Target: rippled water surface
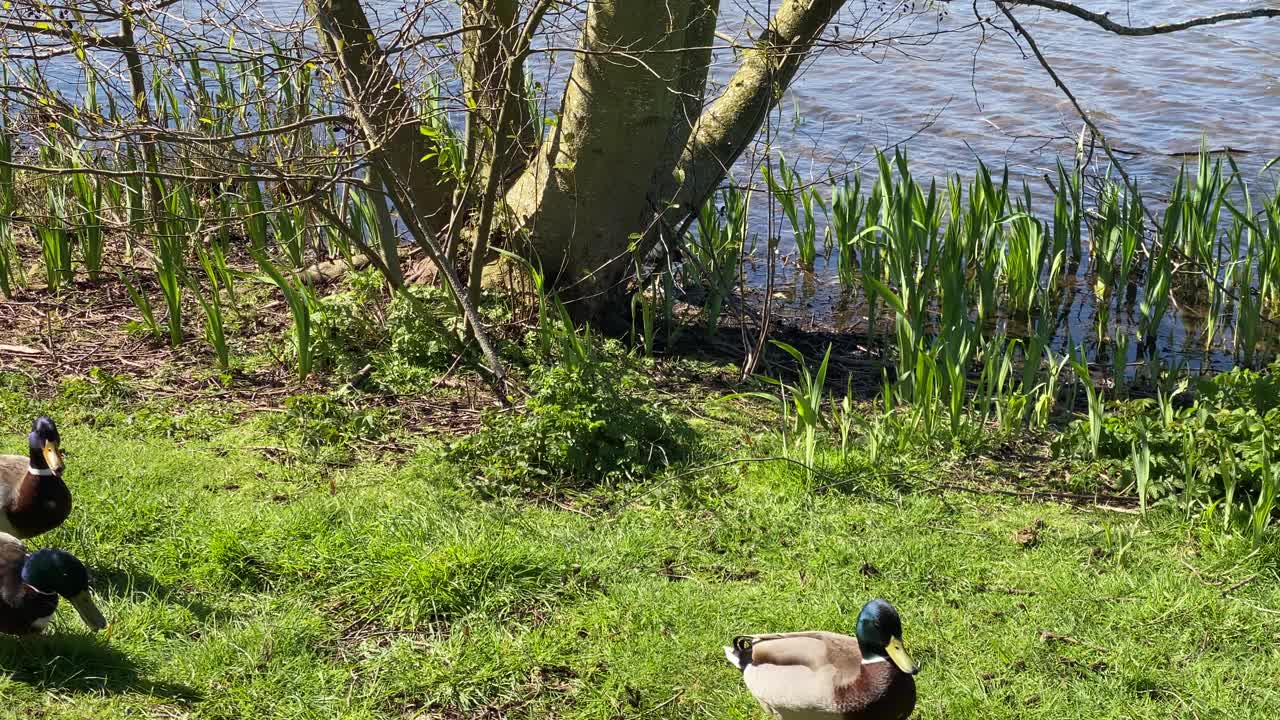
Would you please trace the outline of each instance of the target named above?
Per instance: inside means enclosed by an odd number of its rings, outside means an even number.
[[[884,13],[902,3],[849,2],[828,39],[871,38],[878,42],[853,48],[834,43],[807,65],[768,128],[771,142],[814,180],[869,163],[874,149],[902,145],[908,150],[917,178],[971,175],[978,159],[995,166],[1008,165],[1016,182],[1026,180],[1039,197],[1049,194],[1042,179],[1059,157],[1072,158],[1082,126],[1079,116],[1024,43],[1015,42],[997,7],[989,2],[935,3],[944,13]],[[1203,142],[1213,149],[1231,147],[1247,179],[1269,189],[1273,180],[1257,176],[1263,164],[1280,153],[1280,21],[1244,21],[1152,37],[1119,37],[1068,15],[1026,8],[1016,12],[1058,74],[1122,154],[1127,169],[1157,203],[1182,164]],[[820,323],[846,329],[866,321],[839,287],[832,270],[820,261],[815,274],[781,268],[778,297],[792,312],[806,313]],[[1079,5],[1129,25],[1147,25],[1259,6],[1258,0],[1155,0],[1140,2],[1081,0]],[[724,0],[718,42],[753,36],[778,4],[778,0]],[[554,92],[573,60],[569,53],[539,56],[533,65]],[[1076,339],[1088,335],[1094,318],[1089,293],[1084,292],[1065,324]],[[402,2],[365,2],[377,21],[391,27],[404,23],[406,7]],[[284,20],[300,18],[299,2],[268,0],[262,14]],[[1172,314],[1166,324],[1176,344],[1193,336],[1196,322]],[[711,77],[722,83],[735,68],[732,52],[720,51]],[[764,202],[753,205],[753,231],[768,232]],[[576,16],[557,19],[564,33],[558,44],[572,43]],[[750,264],[751,282],[762,286],[761,263]],[[750,174],[750,157],[736,168],[739,182]],[[777,228],[786,251],[790,228]],[[997,26],[979,24],[977,18],[996,18]],[[447,17],[425,24],[457,22]],[[1221,353],[1211,363],[1228,361]]]
[[[776,120],[775,130],[785,151],[812,158],[814,174],[869,161],[871,149],[905,142],[920,176],[972,171],[975,156],[1034,177],[1051,168],[1058,153],[1070,153],[1082,123],[1029,51],[1013,42],[996,6],[988,1],[932,3],[946,11],[903,15],[883,11],[903,3],[850,0],[828,39],[875,38],[880,44],[828,49],[806,66]],[[1172,154],[1196,151],[1203,135],[1212,147],[1228,146],[1250,152],[1240,156],[1243,167],[1255,169],[1280,151],[1280,20],[1245,21],[1153,37],[1118,37],[1072,16],[1024,7],[1016,11],[1058,73],[1119,147],[1131,153],[1130,168],[1139,178],[1164,180],[1177,170],[1180,159]],[[1081,6],[1135,26],[1278,4],[1259,0],[1150,0],[1142,2],[1079,0]],[[780,0],[723,0],[720,38],[744,39],[743,28],[754,34]],[[397,27],[419,2],[399,0],[365,0],[371,16],[385,27]],[[254,12],[277,22],[302,18],[299,0],[261,0]],[[720,53],[714,76],[722,81],[734,67],[729,53]],[[976,15],[997,19],[999,28],[974,28]],[[573,56],[563,52],[554,58],[557,69],[567,69]],[[423,15],[448,15],[448,2]],[[564,16],[558,24],[569,29],[577,18]]]
[[[850,1],[827,37],[826,48],[807,64],[770,123],[766,137],[808,177],[815,180],[872,162],[874,148],[906,147],[917,178],[972,175],[978,159],[996,167],[1008,165],[1016,183],[1025,179],[1039,198],[1050,195],[1043,180],[1060,156],[1070,160],[1082,127],[1080,117],[1025,45],[1015,41],[997,7],[989,2],[910,3],[944,8],[944,12],[900,12],[903,3]],[[1280,20],[1243,21],[1154,37],[1118,37],[1077,18],[1024,7],[1016,12],[1062,79],[1121,152],[1127,169],[1157,204],[1183,162],[1205,142],[1210,148],[1232,148],[1246,178],[1270,192],[1274,178],[1258,176],[1263,164],[1280,153]],[[783,266],[779,284],[783,303],[839,328],[853,327],[863,320],[836,282],[835,273],[820,261],[816,273],[802,273]],[[1144,25],[1280,3],[1257,0],[1145,1],[1081,0],[1079,5],[1131,25]],[[364,0],[373,21],[383,29],[425,32],[458,26],[456,3],[413,0]],[[780,0],[723,0],[718,45],[750,41]],[[257,4],[215,11],[225,25],[261,30],[263,23],[283,25],[305,21],[300,0],[258,0]],[[573,53],[538,52],[530,63],[531,71],[550,88],[547,112],[552,113]],[[581,17],[578,10],[548,20],[560,33],[542,45],[571,46]],[[718,50],[712,80],[723,83],[736,66],[732,51]],[[1093,317],[1087,296],[1070,324],[1075,338],[1086,334]],[[752,232],[771,233],[764,201],[752,204]],[[737,182],[748,180],[756,148],[735,170]],[[193,0],[176,11],[206,12],[209,5]],[[762,286],[760,262],[749,265],[753,285]],[[788,251],[790,228],[773,227]],[[1186,335],[1182,319],[1169,321],[1171,333]],[[852,38],[875,41],[854,46],[840,42]],[[978,18],[995,18],[995,25],[981,23]]]

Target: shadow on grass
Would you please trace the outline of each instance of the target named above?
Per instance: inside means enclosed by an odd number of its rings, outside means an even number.
[[[101,636],[79,633],[59,633],[45,635],[21,637],[0,636],[0,668],[15,681],[25,683],[37,689],[75,693],[104,693],[108,694],[137,693],[173,701],[196,701],[201,699],[200,692],[185,685],[148,680],[138,665],[123,652]]]
[[[92,587],[95,593],[108,598],[129,598],[135,595],[143,595],[169,604],[178,605],[185,608],[201,621],[220,619],[219,612],[209,605],[190,597],[190,593],[163,582],[144,572],[134,569],[109,567],[89,569],[93,579]]]
[[[876,399],[882,387],[882,372],[887,372],[892,380],[896,375],[896,367],[887,360],[889,349],[888,344],[893,339],[892,328],[885,334],[870,337],[863,332],[834,332],[818,329],[806,329],[795,324],[774,324],[769,339],[787,343],[801,352],[812,370],[816,370],[828,347],[832,348],[827,377],[828,388],[841,394],[848,388],[857,400]],[[722,325],[720,332],[714,337],[707,337],[704,328],[693,325],[682,326],[673,343],[659,343],[660,350],[669,357],[740,365],[746,352],[740,330],[730,323]],[[793,359],[769,342],[757,373],[793,383],[798,379],[798,370]],[[718,381],[706,378],[698,379],[710,389],[728,392],[739,388],[735,378],[721,377]],[[750,342],[755,342],[757,330],[752,329],[748,334]]]

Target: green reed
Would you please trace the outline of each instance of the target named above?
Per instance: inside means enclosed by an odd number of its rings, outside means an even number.
[[[1104,397],[1101,391],[1097,389],[1084,356],[1084,351],[1082,347],[1078,349],[1078,356],[1071,359],[1071,365],[1079,381],[1085,390],[1087,399],[1088,437],[1090,458],[1095,460],[1099,457],[1105,414]]]
[[[1059,239],[1049,238],[1043,223],[1032,216],[1032,196],[1030,188],[1024,184],[1023,198],[1016,203],[1013,215],[1008,222],[1008,231],[1006,241],[1014,272],[1008,273],[1005,279],[1007,292],[1014,310],[1048,309],[1057,295],[1059,277],[1066,262],[1067,248],[1060,245]]]
[[[352,188],[348,202],[349,216],[353,231],[359,237],[363,239],[369,248],[380,250],[390,275],[389,279],[393,287],[403,286],[404,282],[399,256],[399,239],[395,233],[386,197],[375,193]],[[341,249],[344,254],[351,253],[343,235],[338,233]],[[367,182],[375,182],[377,177],[371,170],[366,177]]]
[[[261,251],[268,247],[270,222],[261,185],[255,180],[241,182],[242,197],[237,203],[237,215],[241,220],[244,226],[246,234],[253,248]],[[242,168],[242,172],[248,173],[248,168]]]
[[[67,202],[65,190],[60,183],[53,183],[46,191],[48,217],[39,218],[33,221],[35,233],[40,243],[47,290],[58,291],[63,285],[72,281],[73,277],[72,257],[73,253],[71,235],[65,223]]]
[[[146,230],[145,179],[136,173],[144,169],[139,151],[130,144],[125,146],[123,157],[123,170],[130,173],[124,180],[127,202],[129,232],[125,233],[125,260],[131,259],[134,250],[133,239],[145,235]]]
[[[1092,229],[1093,265],[1098,284],[1095,289],[1100,302],[1105,302],[1127,286],[1131,280],[1138,249],[1142,246],[1142,240],[1145,230],[1142,197],[1137,193],[1129,190],[1119,183],[1109,181],[1100,193],[1097,213]]]
[[[194,218],[190,193],[178,184],[168,188],[164,203],[164,212],[158,223],[154,237],[155,249],[155,260],[154,267],[161,289],[166,308],[166,322],[170,345],[176,347],[182,343],[184,335],[183,330],[182,299],[184,288],[187,284],[185,263],[189,239],[194,233],[190,224]]]
[[[719,210],[715,196],[704,205],[699,214],[696,233],[692,234],[685,246],[686,268],[692,275],[692,282],[706,293],[704,308],[708,334],[715,334],[725,301],[732,295],[739,282],[742,258],[748,242],[749,193],[731,185],[719,193]]]
[[[5,124],[0,124],[0,293],[7,299],[11,299],[16,285],[20,280],[20,260],[15,239],[13,216],[17,208],[17,201],[14,180],[14,169],[7,164],[12,162],[13,154],[12,138]]]
[[[853,288],[858,281],[859,271],[858,257],[860,232],[868,205],[861,192],[861,174],[854,172],[852,185],[847,175],[838,183],[832,182],[830,202],[831,216],[828,232],[832,235],[832,242],[838,254],[837,274],[842,286],[847,289]]]
[[[1280,188],[1276,194],[1264,203],[1260,223],[1256,237],[1258,254],[1258,273],[1260,280],[1259,292],[1268,311],[1274,315],[1280,314]]]
[[[1140,505],[1140,511],[1145,514],[1147,510],[1150,491],[1150,485],[1152,462],[1152,456],[1150,447],[1145,437],[1132,443],[1131,450],[1131,467],[1135,478],[1136,488]]]
[[[1246,190],[1244,194],[1244,209],[1239,211],[1229,200],[1226,204],[1233,216],[1227,235],[1228,256],[1222,267],[1213,269],[1222,278],[1212,286],[1214,302],[1212,310],[1218,310],[1225,295],[1230,292],[1234,297],[1233,347],[1237,360],[1251,366],[1264,319],[1265,275],[1264,262],[1259,256],[1263,249],[1253,239],[1261,234],[1254,218],[1251,200]],[[1207,338],[1205,348],[1210,348],[1212,338]],[[1210,322],[1211,331],[1216,326]],[[1258,280],[1255,286],[1255,270]]]
[[[1280,476],[1277,472],[1280,468],[1275,466],[1272,454],[1272,439],[1269,431],[1264,429],[1262,435],[1260,491],[1249,510],[1248,530],[1255,549],[1262,545],[1275,510],[1280,501]]]
[[[1056,409],[1060,390],[1059,386],[1062,374],[1069,362],[1069,355],[1064,353],[1060,357],[1046,347],[1045,352],[1046,360],[1045,379],[1041,386],[1041,391],[1033,407],[1031,419],[1033,427],[1040,429],[1048,427],[1053,414]]]
[[[978,349],[977,354],[980,369],[970,401],[970,412],[985,421],[994,416],[999,400],[1007,394],[1008,384],[1013,375],[1013,354],[1010,350],[1011,343],[1006,337],[998,335],[987,340]]]
[[[281,292],[289,306],[294,325],[293,337],[296,354],[296,368],[298,379],[303,381],[310,374],[313,364],[312,314],[315,304],[314,293],[303,282],[291,283],[261,249],[251,246],[250,251],[258,266],[269,279]]]
[[[942,212],[940,197],[935,184],[931,183],[927,195],[911,176],[904,153],[895,152],[893,166],[885,155],[877,154],[880,175],[877,181],[881,195],[878,224],[863,230],[864,235],[876,234],[882,243],[884,279],[865,277],[865,283],[894,310],[900,382],[911,383],[912,374],[919,365],[917,359],[926,330],[940,257]]]
[[[868,321],[867,333],[871,337],[875,337],[879,310],[878,302],[879,298],[875,285],[884,276],[885,270],[884,249],[885,245],[881,235],[875,228],[879,222],[885,196],[882,183],[876,182],[866,202],[863,222],[864,230],[856,234],[851,242],[856,248],[857,270],[861,283]]]
[[[422,99],[422,118],[418,130],[430,140],[433,149],[422,158],[424,162],[433,160],[441,171],[454,178],[461,184],[465,182],[467,162],[465,142],[449,124],[449,116],[445,101],[447,93],[443,79],[439,75],[433,74],[429,78],[429,84],[426,92]]]
[[[777,201],[792,229],[799,265],[805,269],[813,270],[817,256],[817,225],[815,207],[825,210],[825,204],[817,191],[806,187],[799,172],[788,164],[785,157],[780,154],[776,176],[771,163],[764,163],[763,170],[767,186],[773,198]]]
[[[963,264],[952,266],[967,268],[966,276],[970,277],[976,301],[978,323],[985,323],[995,317],[998,304],[998,292],[1002,264],[1004,226],[1010,218],[1007,167],[997,185],[985,164],[980,163],[977,172],[969,184],[967,193],[962,192],[960,180],[956,177],[948,185],[950,204],[947,244],[959,244],[955,254],[962,259]]]
[[[1180,170],[1169,202],[1170,206],[1177,206],[1176,223],[1169,230],[1178,249],[1184,256],[1200,266],[1202,273],[1186,274],[1187,281],[1179,284],[1178,290],[1198,296],[1200,292],[1210,291],[1216,278],[1211,275],[1218,265],[1218,255],[1221,245],[1219,241],[1223,210],[1226,205],[1228,193],[1237,175],[1224,176],[1220,159],[1211,164],[1209,154],[1202,151],[1198,160],[1197,174],[1193,183],[1187,178],[1185,167]]]
[[[1040,296],[1041,277],[1048,248],[1042,224],[1037,220],[1024,213],[1020,213],[1010,221],[1003,270],[1007,300],[1011,311],[1027,313],[1034,308]]]
[[[164,337],[164,332],[156,318],[153,305],[143,289],[141,283],[135,279],[131,280],[122,272],[119,276],[119,280],[123,284],[132,303],[142,317],[141,327],[153,338],[159,339]]]
[[[233,227],[235,223],[235,200],[224,192],[218,196],[214,202],[216,207],[215,232],[210,233],[208,247],[205,251],[210,261],[210,266],[217,275],[213,279],[226,294],[228,300],[234,308],[239,305],[235,275],[228,261],[227,252],[233,241]]]
[[[1070,172],[1066,170],[1061,161],[1056,163],[1057,181],[1055,189],[1053,225],[1053,247],[1055,253],[1069,249],[1073,259],[1078,261],[1083,257],[1081,228],[1083,223],[1084,204],[1083,199],[1083,171],[1078,165]]]
[[[230,354],[226,336],[221,290],[226,274],[225,258],[215,249],[206,250],[197,246],[196,251],[208,285],[207,294],[193,275],[188,275],[190,290],[197,300],[204,314],[205,326],[205,338],[214,352],[218,366],[224,370],[230,369]]]
[[[791,345],[778,341],[773,341],[774,345],[788,354],[796,361],[799,371],[799,379],[797,385],[791,385],[775,379],[762,376],[760,380],[779,386],[785,407],[788,394],[795,412],[795,429],[800,438],[803,461],[811,477],[815,463],[819,431],[827,426],[823,411],[826,378],[832,349],[829,345],[816,371],[811,372],[802,353]]]
[[[655,349],[657,314],[658,279],[656,275],[652,278],[647,294],[643,287],[632,295],[630,306],[632,323],[631,328],[631,343],[642,348],[645,357],[652,357]],[[637,317],[640,322],[640,332],[637,334],[636,325]]]
[[[848,457],[853,430],[859,422],[859,414],[855,409],[854,393],[851,376],[846,380],[846,390],[839,403],[832,402],[832,417],[840,439],[840,449],[842,457]]]
[[[1170,292],[1172,287],[1174,264],[1171,247],[1163,242],[1159,247],[1148,271],[1148,277],[1139,306],[1140,317],[1137,335],[1139,340],[1148,350],[1153,349],[1162,323],[1170,303]]]
[[[18,272],[20,261],[13,235],[11,219],[5,214],[0,214],[0,294],[6,299],[12,299],[19,279]]]
[[[304,209],[298,206],[275,208],[267,216],[273,231],[276,245],[285,251],[294,269],[300,269],[305,265],[307,254],[307,226]]]
[[[74,215],[76,222],[75,235],[79,242],[81,257],[90,280],[97,281],[101,274],[103,259],[104,230],[103,207],[103,183],[89,173],[80,173],[72,176],[70,185],[72,193],[78,207]]]
[[[943,365],[941,396],[946,399],[948,412],[950,434],[953,442],[960,437],[963,423],[966,416],[967,388],[967,371],[974,345],[970,337],[960,337],[958,340],[944,344],[942,350],[945,361]]]

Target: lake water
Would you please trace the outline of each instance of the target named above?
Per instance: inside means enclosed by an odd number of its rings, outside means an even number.
[[[772,143],[812,179],[871,163],[874,149],[902,145],[908,150],[917,178],[972,174],[978,158],[995,167],[1008,165],[1017,181],[1026,179],[1039,197],[1049,195],[1042,178],[1061,156],[1069,160],[1083,123],[1031,54],[1001,29],[1008,27],[992,2],[932,3],[946,12],[902,13],[902,3],[851,1],[837,21],[838,37],[870,36],[882,42],[857,49],[827,48],[808,63],[771,122]],[[1025,7],[1016,12],[1062,78],[1122,152],[1131,175],[1158,200],[1186,158],[1204,142],[1211,148],[1232,147],[1247,178],[1270,189],[1272,179],[1257,176],[1262,165],[1280,153],[1280,20],[1245,21],[1153,37],[1117,37],[1075,17]],[[848,330],[863,320],[839,290],[834,274],[820,263],[814,275],[783,267],[779,299],[825,324]],[[1082,6],[1131,24],[1143,25],[1270,4],[1261,0],[1152,0],[1140,2],[1080,0]],[[375,24],[387,29],[456,27],[456,3],[407,0],[365,0]],[[253,7],[222,8],[213,14],[242,27],[301,22],[304,18],[299,0],[261,0]],[[755,34],[780,0],[723,0],[721,37],[743,40]],[[530,67],[554,92],[573,61],[571,52],[536,55]],[[555,44],[572,44],[580,10],[549,20],[564,31]],[[723,82],[735,67],[731,52],[718,52],[712,79]],[[753,231],[769,231],[762,202],[753,206]],[[1092,319],[1087,300],[1075,323],[1085,336]],[[1000,19],[995,28],[974,24],[976,15]],[[177,10],[193,15],[210,7],[193,2]],[[760,263],[752,264],[753,282],[760,284]],[[789,228],[777,228],[787,252]],[[741,182],[749,163],[738,167]]]
[[[870,37],[899,41],[854,50],[827,49],[810,62],[791,90],[775,131],[781,147],[817,176],[870,161],[873,148],[906,143],[919,176],[972,171],[975,157],[1035,178],[1050,170],[1059,152],[1069,156],[1082,123],[1035,59],[1001,30],[974,28],[975,15],[1003,19],[993,3],[944,2],[945,13],[906,14],[883,12],[904,3],[850,0],[837,22],[840,38],[880,29]],[[1280,20],[1246,21],[1154,37],[1118,37],[1068,15],[1025,8],[1016,11],[1059,74],[1107,133],[1116,148],[1132,153],[1127,165],[1139,180],[1159,185],[1175,173],[1181,160],[1170,155],[1196,151],[1203,136],[1211,147],[1229,146],[1250,152],[1238,157],[1244,168],[1255,170],[1280,152]],[[1081,0],[1080,6],[1137,26],[1279,3],[1262,0]],[[411,12],[425,28],[451,22],[452,2],[365,0],[371,16],[383,27],[400,27]],[[744,28],[754,34],[780,0],[723,0],[720,31],[740,39]],[[262,0],[245,18],[260,15],[274,22],[293,22],[303,17],[299,0]],[[732,58],[721,52],[713,76],[722,81],[732,71]],[[564,72],[573,60],[569,53],[555,56],[555,69]],[[571,29],[578,17],[566,14],[558,25]]]

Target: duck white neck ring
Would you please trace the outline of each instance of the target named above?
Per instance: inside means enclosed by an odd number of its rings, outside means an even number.
[[[42,468],[28,467],[28,473],[34,476],[47,477],[51,477],[56,475],[55,471],[49,468]]]

